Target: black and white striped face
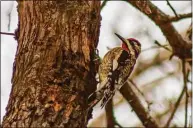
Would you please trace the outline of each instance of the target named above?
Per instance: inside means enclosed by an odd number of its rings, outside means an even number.
[[[140,55],[141,49],[141,45],[138,40],[137,40],[133,38],[125,39],[119,35],[115,33],[115,34],[122,42],[122,46],[123,50],[125,50],[129,52],[133,51],[134,52],[136,57],[138,57],[139,53]]]
[[[135,53],[136,57],[138,57],[139,53],[140,55],[141,49],[141,45],[138,40],[137,40],[133,38],[128,38],[130,39],[126,39],[130,42],[129,43],[128,45],[132,45],[131,46]]]

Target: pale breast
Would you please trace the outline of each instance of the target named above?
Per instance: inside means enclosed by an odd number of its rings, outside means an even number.
[[[108,74],[112,69],[113,65],[113,61],[116,57],[117,56],[119,55],[117,54],[121,54],[122,50],[123,52],[122,48],[118,47],[111,49],[104,57],[99,67],[99,77],[100,81],[103,81],[108,75]]]
[[[111,72],[113,67],[113,60],[119,60],[119,68],[120,72],[118,77],[122,77],[123,79],[127,79],[129,75],[133,69],[134,63],[135,65],[136,60],[135,56],[133,52],[130,53],[126,52],[126,53],[130,56],[126,56],[128,57],[122,59],[121,61],[119,57],[124,53],[122,52],[125,52],[121,47],[117,47],[112,49],[104,56],[104,57],[100,66],[99,67],[99,76],[100,82],[104,80],[108,77],[109,72]]]

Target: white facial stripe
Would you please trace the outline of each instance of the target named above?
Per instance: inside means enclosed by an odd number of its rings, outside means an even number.
[[[133,47],[132,47],[130,42],[129,41],[129,40],[124,41],[127,43],[127,46],[131,54],[135,54],[134,53]]]
[[[115,71],[117,69],[118,65],[117,59],[116,61],[114,58],[113,63],[113,71]]]

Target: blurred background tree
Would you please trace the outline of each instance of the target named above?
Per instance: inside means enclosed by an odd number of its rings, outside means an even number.
[[[153,120],[155,120],[157,125],[163,127],[192,127],[191,121],[192,117],[192,106],[192,68],[191,64],[192,60],[191,51],[191,42],[192,37],[191,30],[192,26],[191,21],[192,16],[191,9],[192,1],[153,1],[149,2],[113,1],[105,1],[101,3],[101,14],[102,18],[101,25],[99,43],[98,47],[100,56],[103,57],[107,50],[120,45],[120,41],[114,36],[115,31],[126,38],[132,37],[138,39],[142,45],[142,53],[141,53],[134,71],[132,74],[128,83],[137,98],[147,114],[150,115]],[[94,107],[93,115],[93,119],[89,121],[88,127],[102,127],[116,125],[124,127],[139,127],[144,125],[141,120],[137,115],[138,111],[132,106],[135,106],[136,102],[128,102],[129,93],[122,96],[123,91],[121,95],[118,91],[114,97],[112,106],[110,103],[105,109],[101,110],[99,106]],[[11,82],[12,67],[17,43],[8,36],[3,36],[1,41],[2,53],[1,60],[2,64],[1,67],[1,81],[2,88],[1,95],[1,114],[1,120],[4,114],[11,88]],[[1,31],[8,32],[14,32],[18,22],[16,9],[17,3],[13,1],[3,1],[1,4]],[[150,6],[151,3],[161,10],[165,15],[160,15],[156,13],[151,13],[158,11]],[[110,116],[106,116],[107,113]]]

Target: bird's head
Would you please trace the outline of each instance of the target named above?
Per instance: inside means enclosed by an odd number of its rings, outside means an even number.
[[[136,56],[138,56],[140,54],[141,50],[141,45],[138,40],[137,40],[133,38],[124,39],[123,37],[115,33],[115,34],[122,42],[122,48],[127,51],[129,52],[134,51]]]

